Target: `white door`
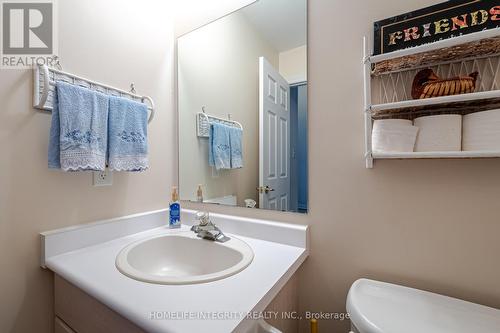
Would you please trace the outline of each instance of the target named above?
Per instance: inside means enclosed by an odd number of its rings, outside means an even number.
[[[260,77],[259,92],[260,103],[259,116],[259,189],[259,207],[273,210],[288,211],[290,206],[290,114],[289,110],[290,88],[288,83],[279,73],[263,56],[259,58],[259,73]]]

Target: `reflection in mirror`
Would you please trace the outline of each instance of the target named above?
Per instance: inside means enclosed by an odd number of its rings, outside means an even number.
[[[181,199],[227,205],[306,213],[308,208],[307,122],[308,114],[307,91],[307,0],[259,0],[251,5],[180,37],[177,44],[178,74],[179,150],[179,178]]]

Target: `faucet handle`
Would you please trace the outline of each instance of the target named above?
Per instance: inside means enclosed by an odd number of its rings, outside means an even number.
[[[208,224],[210,220],[209,217],[209,213],[207,212],[202,212],[200,211],[196,213],[196,220],[198,220],[200,225],[203,226],[207,225]]]

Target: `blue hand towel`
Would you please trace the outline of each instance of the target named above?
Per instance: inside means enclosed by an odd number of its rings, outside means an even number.
[[[209,148],[209,165],[215,166],[217,170],[224,169],[231,169],[231,159],[230,136],[230,127],[222,124],[216,123],[210,123]]]
[[[109,158],[108,156],[109,169],[117,171],[143,171],[149,168],[147,137],[148,110],[146,105],[129,99],[111,96],[109,103]]]
[[[81,87],[58,81],[56,87],[54,96],[48,158],[49,168],[55,168],[69,171],[104,170],[106,161],[108,117],[108,111],[109,99],[106,95]]]
[[[243,131],[239,128],[231,127],[229,131],[230,135],[231,158],[231,168],[233,169],[242,168],[243,166],[242,140]]]

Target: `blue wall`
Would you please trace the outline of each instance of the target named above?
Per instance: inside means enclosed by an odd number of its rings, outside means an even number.
[[[298,146],[297,154],[298,172],[298,210],[307,210],[308,206],[308,153],[307,116],[308,118],[307,109],[307,85],[302,85],[298,87]]]
[[[308,194],[308,153],[307,149],[308,145],[307,138],[308,138],[307,131],[307,84],[291,87],[290,97],[291,125],[291,206],[290,208],[295,211],[307,212]]]

